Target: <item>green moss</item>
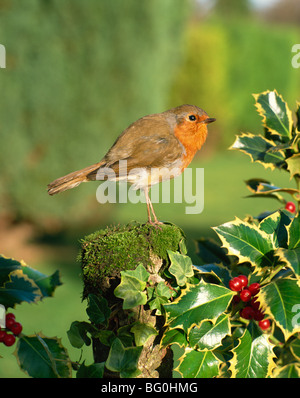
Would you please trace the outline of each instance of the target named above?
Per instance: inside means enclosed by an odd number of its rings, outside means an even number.
[[[127,225],[110,227],[97,231],[81,240],[82,249],[80,255],[80,259],[82,266],[82,273],[84,284],[84,296],[90,292],[100,289],[103,284],[103,279],[113,277],[119,276],[121,270],[135,269],[140,262],[147,268],[153,264],[153,258],[158,258],[162,260],[162,271],[168,263],[167,250],[178,251],[181,243],[184,239],[184,235],[181,229],[174,225],[168,224],[164,224],[158,227],[147,224],[131,223]]]

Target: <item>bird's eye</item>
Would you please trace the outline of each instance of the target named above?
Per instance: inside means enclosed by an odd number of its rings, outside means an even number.
[[[196,116],[194,115],[189,115],[188,117],[190,121],[195,121],[196,120]]]

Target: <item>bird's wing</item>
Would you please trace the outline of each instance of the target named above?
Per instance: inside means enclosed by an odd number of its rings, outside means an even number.
[[[111,167],[119,175],[119,161],[124,160],[128,161],[126,165],[128,172],[134,168],[145,168],[166,167],[181,157],[184,152],[184,148],[172,132],[171,128],[168,121],[157,118],[150,115],[139,120],[127,128],[120,136],[104,158],[106,162],[106,167]]]

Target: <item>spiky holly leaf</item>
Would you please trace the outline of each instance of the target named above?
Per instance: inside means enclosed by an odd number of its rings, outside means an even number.
[[[22,266],[20,262],[13,259],[4,257],[5,256],[0,255],[0,286],[2,286],[5,282],[9,281],[9,274],[16,270],[21,268],[21,266]]]
[[[181,286],[185,285],[188,277],[192,277],[194,274],[192,267],[192,262],[191,258],[185,255],[175,252],[168,250],[168,255],[170,259],[171,264],[168,270],[176,279],[178,285]]]
[[[180,373],[183,378],[210,378],[217,377],[219,373],[219,369],[221,362],[214,354],[212,351],[204,350],[206,351],[186,350],[183,356],[179,359],[180,363],[178,367],[174,370]]]
[[[298,175],[300,178],[300,154],[298,153],[286,159],[287,167],[287,168],[290,173],[290,177],[291,179],[296,175]]]
[[[197,240],[197,254],[201,260],[202,264],[213,264],[213,263],[217,264],[221,263],[226,266],[231,266],[231,258],[227,255],[225,250],[217,243],[214,240],[206,238],[201,238]]]
[[[239,343],[232,351],[234,355],[230,361],[229,371],[232,373],[231,378],[264,378],[269,377],[275,365],[274,360],[275,356],[273,349],[274,345],[269,342],[269,336],[261,331],[257,324],[251,321],[248,325],[243,335],[238,339]]]
[[[290,214],[292,213],[285,210],[279,210],[266,217],[261,221],[259,225],[259,229],[265,232],[272,237],[273,243],[276,248],[280,247],[285,248],[287,247],[288,235],[287,228],[291,222]]]
[[[280,258],[278,259],[294,271],[296,277],[299,278],[300,276],[300,214],[293,218],[291,222],[287,227],[288,242],[287,249],[286,246],[279,249],[276,254]]]
[[[252,193],[253,191],[253,195],[249,195],[248,197],[253,197],[262,198],[260,197],[274,198],[278,200],[282,203],[286,202],[283,197],[279,194],[278,193],[280,192],[287,193],[294,197],[294,196],[300,194],[299,190],[292,188],[281,188],[274,185],[270,182],[266,180],[262,179],[260,179],[254,178],[256,179],[252,179],[245,181],[245,182],[248,188]]]
[[[195,265],[193,266],[195,270],[196,270],[201,274],[209,274],[213,276],[220,282],[225,286],[228,286],[230,279],[232,279],[231,271],[226,267],[221,264],[206,264],[201,266]]]
[[[55,290],[58,286],[62,285],[61,281],[60,280],[60,276],[59,271],[54,272],[53,274],[49,276],[42,273],[26,265],[23,265],[21,269],[24,274],[26,275],[35,282],[35,283],[39,288],[43,297],[52,297]]]
[[[241,135],[236,137],[234,144],[229,149],[237,149],[250,156],[250,157],[253,162],[257,162],[261,164],[266,168],[270,167],[273,171],[276,168],[281,168],[285,163],[285,157],[284,152],[280,150],[275,152],[268,151],[271,149],[276,147],[276,144],[271,140],[269,140],[264,137],[260,135],[256,135],[249,133],[244,133]]]
[[[288,248],[290,249],[294,249],[299,247],[300,245],[300,214],[299,212],[295,218],[294,216],[294,218],[289,226],[288,231]]]
[[[210,320],[213,322],[226,310],[234,294],[232,291],[222,286],[220,286],[210,283],[206,283],[202,280],[196,285],[187,284],[187,288],[183,289],[181,295],[171,303],[163,305],[166,312],[166,325],[169,329],[180,328],[187,332],[194,325],[199,325],[204,320]]]
[[[162,346],[166,346],[174,344],[176,344],[180,347],[186,347],[188,344],[186,335],[183,330],[179,329],[172,329],[170,330],[166,330],[164,334],[163,335],[161,342]]]
[[[228,314],[221,314],[213,325],[211,321],[204,321],[198,326],[193,327],[190,331],[188,335],[188,339],[191,347],[193,347],[202,350],[206,349],[211,350],[221,345],[223,338],[230,333],[230,323]]]
[[[20,368],[27,373],[30,377],[39,378],[57,378],[61,377],[66,378],[71,377],[72,367],[67,351],[62,345],[60,339],[56,338],[48,338],[39,333],[32,336],[27,336],[23,335],[19,338],[15,354],[17,358]]]
[[[276,90],[272,91],[269,90],[262,93],[253,95],[256,101],[255,105],[259,113],[263,119],[263,124],[266,129],[281,140],[282,142],[286,142],[290,140],[292,136],[293,123],[292,114],[291,110],[288,107],[287,103],[283,100],[282,96],[278,94]]]
[[[19,304],[24,301],[30,303],[36,302],[42,296],[40,290],[36,284],[19,270],[15,270],[10,276],[10,281],[6,282],[3,287],[0,287],[0,303],[7,308],[9,307],[13,308],[17,304]]]
[[[300,337],[298,337],[290,344],[290,348],[293,354],[300,363]],[[298,316],[298,321],[300,318],[300,316]],[[298,308],[298,311],[300,311],[300,308]],[[298,313],[299,315],[299,312]]]
[[[284,379],[293,378],[300,378],[300,366],[299,366],[296,364],[292,363],[282,367],[277,367],[274,371],[273,375],[271,375],[275,378],[286,378]]]
[[[288,267],[292,269],[294,273],[297,278],[300,278],[300,247],[293,249],[287,249],[281,248],[277,250],[276,255],[277,257],[278,255],[278,260],[283,263]]]
[[[261,288],[258,294],[258,299],[264,312],[271,316],[277,325],[282,331],[286,340],[292,335],[300,331],[300,324],[296,321],[297,315],[295,316],[294,308],[299,304],[300,290],[300,282],[294,279],[283,278],[277,279],[266,285]]]
[[[271,235],[269,235],[255,225],[248,223],[236,218],[235,220],[213,228],[218,235],[224,247],[228,250],[228,254],[237,256],[240,262],[250,262],[256,269],[258,273],[261,272],[262,267],[268,266],[272,266],[274,262],[272,251],[276,248]]]

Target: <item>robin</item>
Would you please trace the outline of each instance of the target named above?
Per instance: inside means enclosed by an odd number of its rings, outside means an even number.
[[[215,118],[209,118],[205,111],[195,105],[182,105],[163,112],[145,116],[137,120],[124,130],[101,161],[85,168],[57,179],[48,185],[48,194],[53,195],[75,187],[83,182],[106,179],[118,181],[125,180],[132,184],[134,189],[140,189],[144,191],[146,200],[149,224],[160,224],[155,214],[149,195],[149,189],[152,185],[174,177],[182,173],[192,160],[197,151],[201,148],[207,138],[207,124],[214,122]],[[154,218],[152,222],[151,211]],[[112,173],[107,173],[108,168]]]

